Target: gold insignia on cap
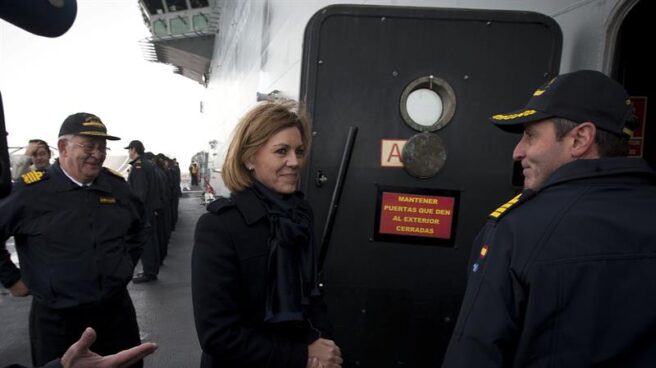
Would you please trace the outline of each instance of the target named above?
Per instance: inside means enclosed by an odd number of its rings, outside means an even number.
[[[633,137],[634,132],[635,131],[626,127],[623,128],[623,133],[629,136],[629,137]]]
[[[557,78],[552,78],[552,79],[540,88],[534,91],[533,96],[541,96],[550,86],[556,79]]]
[[[105,125],[96,117],[89,117],[81,124],[84,126],[94,126],[102,128],[105,128]]]
[[[511,120],[515,119],[532,115],[536,113],[538,111],[530,109],[518,113],[512,114],[499,114],[492,116],[492,119],[497,120]]]
[[[76,134],[83,135],[88,135],[101,136],[106,137],[107,135],[107,134],[103,132],[93,131],[82,131]]]
[[[37,171],[32,171],[22,175],[21,176],[25,184],[32,184],[41,181],[43,177],[44,173],[45,172]]]
[[[522,196],[522,192],[504,204],[491,213],[490,214],[489,216],[497,219],[501,217],[504,213],[518,202]]]

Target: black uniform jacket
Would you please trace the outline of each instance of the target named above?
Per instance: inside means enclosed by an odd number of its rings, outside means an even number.
[[[251,189],[232,195],[231,199],[221,198],[208,205],[209,212],[201,216],[196,226],[195,241],[192,257],[192,290],[194,313],[198,335],[203,352],[201,367],[235,367],[304,368],[307,363],[307,346],[321,335],[325,337],[328,326],[324,305],[321,298],[313,299],[307,322],[292,322],[269,325],[263,323],[266,295],[269,225],[266,210]]]
[[[65,175],[57,162],[40,175],[32,173],[24,180],[16,183],[10,195],[0,202],[0,279],[4,287],[10,287],[22,277],[36,300],[52,308],[63,308],[102,301],[116,292],[123,290],[132,277],[133,270],[150,233],[142,224],[143,206],[134,195],[123,178],[104,169],[90,186],[81,187],[74,183]],[[4,242],[13,234],[21,268],[17,269],[10,259]]]
[[[144,203],[145,209],[147,214],[151,214],[154,211],[162,208],[159,180],[158,176],[156,174],[154,164],[141,156],[130,162],[132,167],[128,177],[128,182],[135,195]]]
[[[656,367],[656,177],[643,160],[622,158],[607,158],[596,160],[578,160],[564,165],[553,173],[538,192],[527,191],[492,213],[489,220],[475,242],[467,289],[458,320],[444,362],[443,367]]]

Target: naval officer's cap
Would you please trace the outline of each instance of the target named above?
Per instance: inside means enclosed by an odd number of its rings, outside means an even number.
[[[591,122],[599,129],[628,138],[633,135],[634,115],[634,109],[630,101],[628,94],[622,85],[600,72],[591,70],[583,70],[564,74],[554,78],[535,90],[527,105],[522,109],[503,114],[498,114],[491,117],[490,121],[504,130],[515,132],[522,132],[526,124],[552,118],[564,118],[577,123]]]
[[[64,121],[59,132],[59,137],[67,135],[78,135],[104,138],[108,140],[120,140],[119,137],[112,136],[107,134],[107,129],[101,119],[95,115],[87,113],[81,112],[68,116]]]

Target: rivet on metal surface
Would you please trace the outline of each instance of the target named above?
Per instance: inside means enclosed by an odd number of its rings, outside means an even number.
[[[386,17],[381,17],[381,22],[385,22],[386,21]]]
[[[320,60],[319,59],[318,64],[322,65],[320,64],[323,64],[323,60]]]
[[[393,72],[392,70],[392,74],[395,78],[396,77],[400,74],[398,72],[394,70]]]
[[[468,80],[470,78],[469,75],[464,75],[463,79],[466,80]]]
[[[312,134],[312,136],[317,136],[318,132],[317,131],[313,131]]]

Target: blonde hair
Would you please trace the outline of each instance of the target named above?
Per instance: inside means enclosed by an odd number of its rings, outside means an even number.
[[[222,176],[224,183],[231,192],[240,192],[251,186],[254,180],[250,171],[246,168],[246,164],[269,139],[283,129],[294,127],[298,128],[300,132],[305,151],[309,152],[311,140],[310,128],[308,119],[304,112],[299,110],[298,104],[293,101],[268,101],[259,103],[245,114],[240,120],[233,134],[222,169]]]

